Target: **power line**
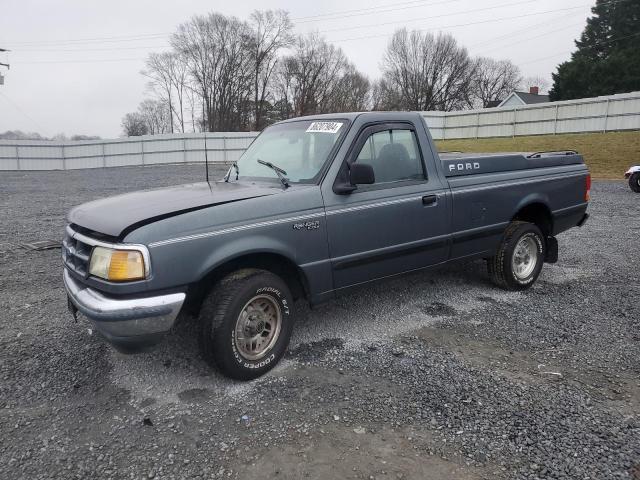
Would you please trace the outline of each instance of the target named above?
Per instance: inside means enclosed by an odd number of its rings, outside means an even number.
[[[299,23],[305,23],[314,19],[327,16],[331,16],[355,12],[366,11],[374,9],[390,7],[396,7],[402,5],[413,4],[417,3],[422,4],[424,3],[425,0],[414,0],[410,1],[398,3],[385,4],[376,6],[372,6],[368,8],[364,8],[345,10],[305,16],[297,17],[292,18],[292,21]],[[458,1],[460,0],[453,0]],[[423,6],[425,5],[418,5]]]
[[[156,49],[169,47],[171,45],[165,44],[164,45],[144,46],[118,47],[98,48],[76,49],[22,49],[14,50],[14,52],[25,53],[38,52],[42,52],[46,53],[49,52],[53,53],[60,52],[78,52],[101,51],[128,50]]]
[[[428,30],[463,27],[492,22],[496,22],[545,14],[582,8],[582,6],[572,7],[535,13],[492,19],[483,21],[437,27]],[[94,37],[93,40],[101,42],[115,42],[138,41],[143,39],[134,40],[132,36],[124,37]],[[155,47],[128,47],[115,46],[102,49],[77,49],[77,51],[106,51],[115,50],[157,48]],[[392,35],[388,33],[382,34],[337,40],[333,42],[338,42],[381,37]],[[455,15],[470,12],[459,12],[461,13],[449,14],[428,18],[436,18],[451,15]],[[535,0],[526,0],[525,2],[521,2],[509,5],[518,5],[521,3],[529,3]],[[41,51],[50,52],[57,51],[54,49],[41,49]],[[369,25],[366,27],[386,25],[385,24]],[[59,43],[47,43],[44,44],[53,46]],[[154,35],[164,35],[162,34],[146,34],[147,37]],[[69,40],[69,42],[79,42],[82,40]],[[71,52],[75,50],[57,50]],[[496,7],[489,7],[484,9],[498,8]],[[28,50],[17,50],[21,52],[25,52]],[[32,49],[29,51],[38,51],[38,49]],[[389,23],[403,23],[401,22],[386,22]],[[41,45],[44,42],[36,42]],[[419,21],[425,19],[415,19]],[[345,30],[343,29],[334,29],[337,30]]]
[[[90,59],[68,60],[56,60],[34,61],[16,62],[12,62],[15,64],[43,64],[76,63],[106,63],[110,62],[133,61],[139,61],[146,60],[146,57],[140,57],[136,58],[125,58],[103,59]]]
[[[54,45],[59,46],[90,43],[116,43],[121,42],[144,41],[161,37],[167,37],[171,32],[166,33],[130,35],[123,35],[103,37],[81,38],[62,40],[47,40],[37,41],[15,42],[8,42],[10,45],[25,46]]]
[[[578,23],[570,24],[563,27],[558,28],[554,28],[550,30],[532,37],[530,37],[523,39],[509,42],[509,45],[502,45],[488,49],[489,50],[482,50],[481,53],[484,54],[522,43],[566,30],[584,24],[584,22],[580,22]]]
[[[357,9],[347,10],[337,12],[305,17],[301,17],[292,19],[295,23],[307,23],[317,21],[329,21],[357,16],[370,15],[410,9],[415,8],[419,8],[444,4],[449,4],[462,1],[463,0],[445,0],[434,2],[424,3],[425,0],[416,0],[409,2],[405,2],[397,4],[389,4],[382,6]],[[411,4],[415,3],[419,3],[418,5],[404,6],[399,5]],[[384,8],[386,7],[394,7],[381,10],[377,10],[380,8]],[[327,16],[332,18],[318,18]]]
[[[333,20],[355,16],[379,13],[386,13],[390,11],[403,10],[409,8],[413,8],[453,3],[463,1],[461,0],[443,0],[435,2],[424,3],[425,0],[413,0],[396,4],[389,4],[364,9],[356,9],[322,14],[294,19],[294,23],[308,23],[309,19],[327,16],[335,17],[324,20]],[[79,38],[62,40],[44,41],[29,41],[7,42],[12,45],[21,46],[56,45],[70,45],[78,43],[107,43],[137,41],[160,37],[165,37],[171,34],[171,32],[165,32],[163,33],[135,34],[136,35],[121,35],[101,37]],[[412,4],[420,3],[411,7],[403,6],[377,11],[372,11],[372,9],[386,8],[387,6]],[[361,12],[363,13],[352,15],[336,15],[342,13],[352,13],[355,12]]]
[[[557,52],[551,55],[525,62],[521,62],[520,65],[525,65],[542,61],[561,55],[574,52],[571,50],[566,50],[568,51]],[[640,36],[640,32],[634,34],[598,42],[595,42],[593,46],[589,46],[586,48],[590,48],[594,46],[601,45],[618,41],[626,39]]]
[[[318,21],[330,20],[375,14],[384,13],[412,8],[454,3],[463,0],[443,0],[435,2],[423,3],[425,0],[414,0],[395,4],[389,4],[381,5],[364,9],[354,9],[296,18],[294,23],[305,23],[314,18],[327,17],[333,17]],[[23,46],[71,46],[79,43],[83,44],[92,43],[116,43],[141,41],[160,38],[169,36],[173,32],[160,32],[156,33],[119,35],[113,36],[80,38],[61,40],[24,41],[8,42],[10,45]],[[604,5],[623,2],[628,0],[618,0],[605,3]],[[426,20],[437,17],[432,17],[417,19],[411,19],[406,21]],[[324,32],[343,30],[348,28],[327,30]],[[366,27],[385,25],[385,24],[366,25]],[[465,13],[480,11],[478,10],[472,10]],[[346,41],[352,39],[345,39],[337,41]],[[486,7],[489,9],[499,7]],[[510,19],[520,17],[508,17]],[[363,38],[374,38],[372,37],[360,37]],[[379,10],[382,8],[387,8],[384,10]],[[441,14],[439,17],[446,16]],[[410,5],[415,3],[419,5]],[[515,3],[514,6],[521,3]],[[364,26],[357,28],[366,28]]]
[[[434,27],[430,29],[422,29],[419,31],[430,31],[471,26],[481,24],[491,23],[546,14],[579,9],[584,6],[576,6],[565,8],[552,10],[541,12],[498,18],[461,24]],[[93,63],[112,62],[125,61],[144,60],[144,58],[119,58],[115,59],[100,59],[48,61],[38,61],[16,62],[21,64],[74,63]],[[381,34],[330,41],[331,43],[363,39],[386,37],[393,35],[392,33]],[[120,50],[120,47],[114,47],[113,50]],[[621,2],[626,0],[617,0]]]
[[[498,18],[466,23],[421,29],[418,31],[430,31],[471,26],[542,15],[563,11],[572,11],[590,5],[580,5],[571,7]],[[81,39],[69,40],[65,42],[93,41],[98,42],[124,42],[146,40],[153,36],[162,36],[167,34],[155,33],[157,34],[149,34],[106,37],[94,37],[90,39]],[[165,46],[134,46],[128,47],[114,46],[106,48],[86,49],[37,49],[25,50],[21,52],[33,51],[54,52],[58,51],[65,52],[133,50],[140,49],[162,48]],[[13,62],[25,64],[50,63],[93,63],[144,60],[139,58],[117,58],[115,59],[88,59],[53,61],[41,61]],[[425,18],[410,20],[415,21],[449,16],[494,9],[506,6],[515,6],[536,1],[534,0],[526,0],[519,2],[472,10],[471,11],[446,14]],[[344,39],[332,40],[331,42],[340,42],[383,37],[388,37],[394,33],[385,33]],[[522,33],[521,29],[519,31],[497,37],[484,43],[490,43],[499,39]],[[368,28],[403,22],[385,22],[385,23],[351,28]],[[614,0],[605,4],[620,3],[627,0]],[[460,0],[449,0],[449,2],[437,2],[423,5],[433,5],[439,3],[447,3]],[[344,28],[324,31],[345,30],[350,28]],[[416,3],[415,2],[403,2],[405,3]],[[39,44],[43,42],[33,42]]]
[[[500,40],[523,34],[529,33],[532,28],[557,22],[566,18],[575,15],[572,11],[571,13],[559,16],[554,20],[545,20],[541,22],[537,22],[533,24],[528,25],[524,28],[520,28],[509,33],[500,35],[484,41],[480,42],[474,44],[474,47],[482,46],[493,43]]]
[[[326,30],[320,30],[319,33],[327,33],[331,32],[349,30],[384,26],[410,22],[422,21],[453,16],[492,10],[499,8],[511,7],[526,4],[538,2],[540,0],[525,0],[517,2],[498,5],[463,11],[461,12],[446,13],[437,15],[432,15],[428,17],[415,18],[404,20],[364,25],[359,25],[348,27],[337,28]]]
[[[426,32],[454,28],[483,24],[499,22],[501,21],[517,19],[564,11],[574,10],[583,8],[589,5],[580,5],[582,6],[577,6],[527,14],[522,14],[514,16],[504,17],[460,24],[450,25],[437,27],[433,27],[428,29],[417,29],[417,31]],[[388,33],[342,39],[332,40],[328,40],[332,43],[375,38],[387,37],[391,36],[395,33],[394,32]]]
[[[127,58],[105,59],[69,60],[36,61],[20,62],[15,62],[13,63],[26,64],[34,64],[57,63],[98,63],[109,62],[132,61],[141,61],[147,59],[143,57],[138,58]],[[519,62],[520,65],[524,65],[548,59],[563,54],[570,53],[573,51],[571,50],[561,52],[557,52],[551,55],[530,61],[526,62]],[[612,39],[606,41],[598,42],[594,45],[604,44],[638,36],[640,36],[640,32],[635,34]]]
[[[26,118],[32,122],[37,128],[41,132],[46,135],[47,133],[38,122],[25,112],[20,106],[7,96],[4,93],[0,92],[0,96],[4,98],[19,112]]]
[[[389,4],[368,8],[347,10],[345,11],[328,13],[294,19],[294,23],[308,23],[314,18],[330,16],[334,18],[329,18],[317,21],[334,20],[358,16],[376,14],[421,7],[432,6],[443,4],[448,4],[463,1],[461,0],[444,0],[435,2],[425,3],[425,0],[414,0],[407,2],[403,2],[399,4]],[[8,42],[12,45],[21,46],[55,45],[60,46],[81,43],[107,43],[124,42],[146,40],[152,38],[165,37],[171,34],[167,32],[165,33],[157,33],[130,35],[123,35],[102,37],[80,38],[63,40],[47,41],[36,41]],[[395,6],[398,5],[414,4],[418,2],[418,5],[406,6]],[[352,13],[348,15],[337,15],[342,13]],[[376,10],[374,9],[385,8],[384,10]],[[389,6],[394,6],[394,8],[387,8]]]

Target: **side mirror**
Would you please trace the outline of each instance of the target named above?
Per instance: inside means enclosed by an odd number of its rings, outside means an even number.
[[[349,194],[356,190],[358,184],[371,184],[375,183],[375,175],[371,165],[362,163],[354,163],[349,166],[349,183],[341,183],[334,185],[334,192],[341,195]]]
[[[352,185],[367,184],[375,184],[375,176],[373,168],[371,165],[363,163],[354,163],[350,165],[350,180]]]

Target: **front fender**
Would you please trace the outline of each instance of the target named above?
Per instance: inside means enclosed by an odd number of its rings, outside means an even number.
[[[298,265],[294,250],[289,247],[283,242],[275,238],[264,235],[253,235],[249,236],[237,238],[232,242],[224,243],[209,253],[209,254],[203,261],[196,275],[199,281],[220,266],[228,262],[243,256],[262,253],[265,254],[275,254],[286,258],[296,265]]]

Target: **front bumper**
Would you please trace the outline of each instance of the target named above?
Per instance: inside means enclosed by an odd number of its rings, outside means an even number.
[[[119,350],[128,353],[141,350],[158,342],[162,337],[174,324],[186,297],[185,293],[174,293],[150,297],[130,299],[119,299],[106,296],[96,290],[86,287],[75,280],[65,268],[63,276],[65,286],[69,299],[76,308],[89,319],[99,333],[110,343]]]

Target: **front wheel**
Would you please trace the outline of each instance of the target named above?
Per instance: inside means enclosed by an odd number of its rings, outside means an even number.
[[[640,193],[640,172],[634,172],[629,178],[629,185],[632,191],[637,192],[635,193]]]
[[[488,260],[488,270],[492,281],[497,285],[507,290],[524,290],[532,286],[540,274],[546,254],[546,244],[542,233],[536,225],[526,222],[514,221],[507,228],[495,256]]]
[[[292,296],[286,284],[278,276],[263,270],[240,270],[225,277],[216,285],[204,301],[200,315],[201,330],[200,335],[201,349],[206,360],[228,377],[240,380],[250,380],[262,375],[274,367],[285,353],[292,331]]]

